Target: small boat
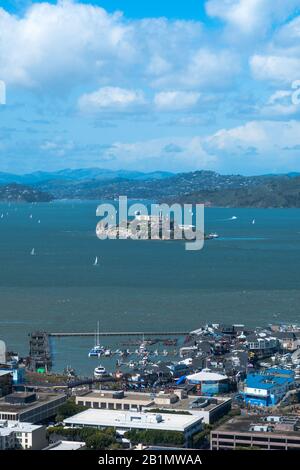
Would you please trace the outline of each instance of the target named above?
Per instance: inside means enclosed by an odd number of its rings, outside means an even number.
[[[104,356],[106,357],[110,357],[112,353],[110,349],[105,349],[104,352]]]
[[[104,367],[101,365],[100,365],[94,369],[94,377],[97,378],[102,377],[107,374],[105,367]]]
[[[135,368],[136,367],[136,363],[132,361],[130,363],[129,361],[128,367],[131,368]]]
[[[95,357],[99,358],[100,357],[104,354],[104,350],[103,346],[97,345],[96,345],[89,351],[88,356],[91,357]]]
[[[256,221],[254,218],[252,221],[252,225],[253,225],[257,222]]]
[[[219,238],[219,235],[215,232],[211,233],[206,237],[209,239],[215,239]]]
[[[231,220],[237,220],[237,216],[233,216],[232,215]]]
[[[98,266],[99,264],[99,260],[97,256],[96,256],[95,260],[93,264],[94,266]]]
[[[32,255],[30,256],[35,256],[36,255],[35,248],[32,249],[30,254]]]
[[[97,330],[95,334],[95,344],[93,348],[89,351],[88,356],[91,357],[99,357],[104,354],[105,349],[104,348],[104,347],[100,345],[100,337],[99,326],[99,322],[97,322]]]

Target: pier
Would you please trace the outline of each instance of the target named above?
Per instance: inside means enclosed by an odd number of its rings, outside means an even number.
[[[137,331],[130,331],[126,332],[101,332],[99,333],[101,337],[110,337],[133,336],[140,336],[138,337],[147,336],[185,336],[191,333],[186,331],[181,331],[173,332],[175,331],[159,332]],[[48,333],[49,338],[50,337],[62,338],[67,337],[94,337],[96,332],[55,332],[53,333]]]

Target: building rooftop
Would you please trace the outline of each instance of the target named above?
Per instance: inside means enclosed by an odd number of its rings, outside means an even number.
[[[65,397],[65,395],[61,394],[41,392],[36,393],[37,399],[30,403],[12,404],[5,401],[6,397],[0,398],[0,411],[5,413],[6,412],[15,412],[17,413],[24,410],[30,410],[40,406],[43,403],[49,403],[58,399]],[[23,396],[24,392],[15,392],[14,395],[19,393]]]
[[[62,450],[62,451],[69,450],[73,451],[75,450],[79,450],[84,447],[85,447],[85,442],[73,441],[58,441],[50,445],[44,449],[42,450],[55,450],[53,451]]]
[[[187,377],[188,380],[197,381],[219,381],[226,380],[228,377],[225,375],[220,374],[213,372],[207,372],[203,371],[198,373],[189,375]]]
[[[75,426],[79,425],[86,426],[98,426],[128,428],[166,430],[178,431],[182,432],[189,427],[201,421],[202,419],[196,416],[190,415],[170,414],[162,413],[138,412],[89,409],[64,420],[64,424],[68,426],[71,425]]]
[[[42,427],[39,425],[35,425],[30,423],[22,422],[0,420],[0,435],[3,435],[3,433],[12,431],[12,430],[16,432],[32,432]]]
[[[300,438],[300,431],[294,431],[288,430],[276,429],[276,423],[272,426],[273,424],[263,419],[263,417],[260,419],[254,416],[248,416],[244,417],[235,417],[223,424],[212,432],[224,432],[243,433],[247,433],[251,434],[256,433],[264,436],[268,435],[275,436],[277,435],[282,437],[282,434],[288,435]],[[267,425],[273,428],[272,431],[260,431],[258,430],[252,431],[249,429],[253,426],[263,427]],[[264,417],[266,420],[267,416]]]
[[[7,375],[11,375],[12,371],[10,370],[0,370],[0,377],[3,376]]]
[[[247,387],[252,388],[268,390],[274,388],[272,387],[283,385],[292,380],[289,376],[285,377],[282,377],[269,374],[248,374],[247,377],[246,384],[247,382]]]
[[[82,395],[81,396],[85,398],[85,400],[89,398],[97,399],[101,399],[101,397],[107,399],[119,400],[121,401],[125,399],[133,401],[141,402],[141,404],[148,404],[153,402],[153,395],[148,394],[144,393],[126,392],[123,393],[118,396],[116,392],[108,390],[99,391],[101,390],[97,391],[88,392]]]

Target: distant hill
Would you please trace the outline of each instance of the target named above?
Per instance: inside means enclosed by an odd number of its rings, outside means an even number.
[[[15,202],[49,202],[53,200],[53,196],[39,190],[23,185],[13,183],[6,185],[0,185],[0,201]]]
[[[209,191],[198,191],[167,201],[169,202],[190,203],[202,203],[207,206],[228,207],[245,207],[268,208],[274,207],[279,208],[300,208],[300,176],[293,178],[279,178],[273,181],[267,181],[254,187],[249,187],[234,189],[213,190]]]
[[[263,187],[274,181],[289,183],[294,178],[287,176],[252,176],[247,177],[240,175],[221,175],[212,171],[194,171],[196,172],[183,173],[166,177],[162,181],[157,179],[150,178],[144,179],[132,179],[121,177],[110,179],[100,181],[96,179],[91,180],[65,181],[61,181],[55,180],[42,182],[37,185],[41,190],[51,193],[57,198],[100,199],[113,199],[118,197],[124,195],[132,199],[148,199],[158,201],[179,201],[192,200],[199,196],[203,197],[210,196],[211,202],[208,203],[220,205],[221,195],[227,193],[228,200],[223,204],[237,206],[240,204],[239,197],[243,193],[238,191],[243,189],[248,194],[250,195],[252,188],[259,186]],[[200,192],[210,192],[208,194]],[[231,198],[229,202],[229,194]]]
[[[112,180],[118,178],[123,178],[132,180],[157,179],[162,179],[173,175],[172,173],[159,171],[148,173],[139,172],[135,171],[119,170],[116,171],[97,168],[84,168],[82,169],[67,169],[51,172],[38,171],[21,175],[2,172],[0,172],[0,184],[10,183],[29,184],[39,184],[48,181],[56,181],[75,182],[95,180],[101,181]]]
[[[124,195],[132,199],[147,199],[162,202],[188,202],[192,203],[203,202],[208,206],[233,207],[300,207],[300,176],[297,172],[286,175],[264,175],[260,176],[222,175],[212,171],[198,171],[176,174],[161,172],[146,173],[95,169],[84,169],[72,170],[68,169],[53,173],[37,172],[17,177],[30,182],[25,185],[30,185],[33,191],[41,192],[41,196],[52,197],[58,199],[88,199],[93,200],[114,199]],[[0,173],[0,188],[5,178],[12,179],[15,175]]]

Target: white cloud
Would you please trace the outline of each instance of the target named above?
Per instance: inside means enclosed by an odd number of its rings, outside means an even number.
[[[177,70],[176,74],[173,73],[165,74],[153,81],[153,85],[157,87],[164,87],[179,86],[194,89],[223,89],[233,82],[233,80],[238,74],[240,70],[239,57],[234,53],[228,50],[221,49],[215,51],[208,48],[199,48],[189,57],[187,63],[183,59],[181,68]]]
[[[211,41],[209,32],[205,31],[201,23],[196,21],[170,20],[165,18],[136,20],[125,19],[121,13],[110,14],[102,8],[69,0],[60,0],[57,4],[35,3],[27,10],[23,17],[14,16],[0,9],[0,62],[1,78],[9,84],[36,89],[45,93],[66,92],[85,86],[94,87],[111,86],[113,76],[113,84],[126,88],[138,88],[148,86],[165,89],[192,88],[216,86],[221,87],[235,76],[238,71],[236,66],[237,58],[232,54]]]
[[[94,113],[92,112],[107,110],[114,110],[121,111],[145,104],[145,100],[143,92],[139,90],[133,90],[116,87],[103,87],[92,93],[84,94],[79,98],[78,104],[81,111]]]
[[[290,83],[300,78],[300,62],[299,58],[293,57],[273,55],[254,55],[250,60],[250,66],[253,74],[256,79],[262,80],[277,81],[281,82]]]
[[[284,2],[281,0],[208,0],[206,3],[206,10],[208,15],[212,17],[221,19],[244,34],[260,33],[264,33],[270,28],[272,24],[283,21],[288,18],[291,13],[299,6],[299,0],[289,0]]]
[[[300,130],[300,122],[295,120],[287,121],[269,121],[252,121],[240,126],[229,129],[223,129],[208,137],[203,142],[203,146],[207,151],[219,156],[222,160],[224,166],[230,165],[233,171],[263,172],[270,171],[291,171],[299,168]]]
[[[59,1],[57,5],[42,3],[35,4],[28,10],[22,19],[8,14],[1,8],[0,13],[0,68],[4,79],[9,83],[25,86],[39,88],[55,85],[59,87],[67,86],[72,87],[84,82],[88,78],[105,75],[107,63],[120,61],[120,68],[133,60],[134,54],[131,38],[131,27],[124,22],[119,14],[110,15],[104,9],[88,5],[76,4],[69,1]]]
[[[108,149],[102,155],[111,162],[108,166],[112,167],[111,160],[115,168],[125,167],[131,169],[146,171],[158,170],[179,171],[187,171],[202,168],[213,168],[216,163],[216,159],[213,155],[209,154],[203,149],[201,138],[197,136],[190,138],[181,138],[177,137],[171,138],[156,139],[131,143],[116,142]]]
[[[174,111],[187,109],[193,107],[198,103],[200,96],[199,92],[172,91],[165,91],[167,92],[162,92],[155,94],[154,101],[155,106],[159,110]]]

